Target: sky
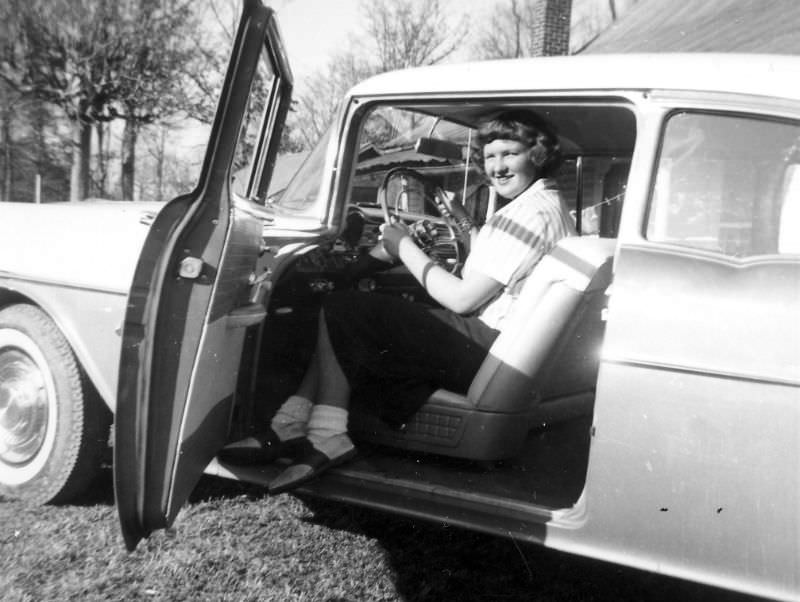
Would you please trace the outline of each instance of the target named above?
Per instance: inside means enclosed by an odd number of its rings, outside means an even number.
[[[275,11],[295,80],[295,95],[304,90],[304,80],[317,70],[325,68],[331,55],[348,45],[358,31],[363,28],[361,4],[363,0],[262,0]],[[471,32],[475,32],[482,22],[489,19],[499,4],[508,4],[508,0],[439,0],[444,8],[454,12],[453,23],[457,23],[462,15],[467,15]],[[572,21],[590,11],[607,9],[608,0],[572,0]],[[186,146],[203,150],[207,137],[207,132],[186,133]],[[468,49],[471,34],[468,34],[463,49],[450,56],[449,61],[469,60]],[[616,0],[618,6],[624,9],[636,0]],[[231,10],[239,10],[239,0],[230,0]],[[237,16],[230,24],[239,21]]]
[[[362,0],[272,0],[269,4],[276,12],[295,78],[299,80],[325,65],[329,56],[341,47],[347,44],[350,37],[359,30],[361,13],[360,6]],[[466,13],[474,19],[489,12],[497,0],[441,0],[443,5],[449,7],[459,14]]]
[[[362,26],[361,0],[265,0],[276,12],[281,30],[298,87],[302,87],[304,77],[325,66],[330,55],[347,45]],[[508,0],[440,0],[444,9],[454,12],[453,24],[463,15],[467,15],[471,31],[476,31],[482,22],[489,19],[499,4],[508,4]],[[576,21],[608,18],[608,0],[572,0],[572,23],[575,28]],[[637,0],[616,0],[617,11],[622,15]],[[468,33],[464,49],[451,56],[449,60],[456,61],[469,59],[466,48],[470,38]],[[573,35],[581,33],[574,29]]]

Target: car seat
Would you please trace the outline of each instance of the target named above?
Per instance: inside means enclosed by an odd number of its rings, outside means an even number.
[[[555,421],[590,412],[592,407],[604,324],[601,314],[606,302],[605,292],[611,281],[612,261],[616,240],[590,237],[571,237],[562,240],[534,269],[520,294],[516,307],[477,373],[466,396],[442,389],[436,391],[403,428],[393,428],[365,408],[353,407],[349,428],[356,439],[406,449],[474,460],[489,461],[512,457],[518,454],[529,431]]]

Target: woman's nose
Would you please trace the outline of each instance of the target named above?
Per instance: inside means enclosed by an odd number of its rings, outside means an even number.
[[[507,170],[507,166],[502,158],[498,158],[493,164],[493,168],[492,172],[499,175],[504,174]]]

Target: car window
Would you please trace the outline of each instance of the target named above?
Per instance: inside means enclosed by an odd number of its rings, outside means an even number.
[[[255,186],[255,181],[260,173],[256,164],[260,144],[266,142],[259,139],[265,129],[262,125],[265,115],[265,111],[276,80],[267,52],[265,48],[259,61],[256,74],[252,82],[247,109],[244,115],[234,157],[234,161],[231,171],[231,186],[233,191],[240,196],[246,196],[251,193],[250,188]]]
[[[378,189],[384,182],[387,186],[386,195],[389,205],[395,209],[421,215],[439,216],[434,202],[433,188],[439,187],[443,193],[459,198],[479,224],[485,219],[488,188],[482,170],[467,150],[475,134],[474,129],[438,116],[433,112],[424,112],[403,107],[379,106],[371,111],[361,123],[357,162],[350,203],[366,208],[378,206]],[[402,177],[390,178],[399,169],[411,170]]]
[[[299,217],[308,216],[318,216],[321,212],[320,207],[325,203],[325,199],[320,199],[319,195],[324,171],[326,156],[334,127],[330,126],[290,181],[284,193],[274,201],[275,206],[285,213]]]
[[[579,234],[604,237],[616,237],[625,194],[630,163],[630,158],[626,156],[592,156],[582,155],[576,158],[567,158],[557,176],[558,184]]]
[[[798,253],[796,241],[800,235],[800,223],[791,217],[798,213],[800,190],[799,154],[800,124],[750,116],[682,112],[670,116],[664,129],[646,232],[649,240],[705,250],[739,258],[776,253]]]

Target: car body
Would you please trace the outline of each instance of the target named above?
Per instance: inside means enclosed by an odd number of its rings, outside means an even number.
[[[50,469],[45,452],[69,437],[49,434],[68,380],[50,365],[32,325],[50,319],[56,348],[114,412],[115,495],[127,545],[132,548],[153,530],[169,526],[202,472],[266,485],[283,465],[248,467],[223,464],[214,457],[224,444],[258,428],[297,384],[311,351],[319,300],[330,290],[350,288],[432,302],[404,268],[361,269],[388,212],[422,229],[418,240],[442,266],[457,272],[467,245],[437,207],[437,194],[458,195],[480,223],[499,201],[488,188],[473,150],[476,123],[502,108],[525,107],[538,112],[557,126],[566,162],[558,178],[581,235],[567,239],[539,265],[523,293],[526,310],[498,340],[467,394],[439,390],[405,428],[393,428],[371,415],[368,402],[354,403],[350,422],[360,455],[301,488],[305,493],[466,527],[745,592],[786,600],[800,597],[800,233],[800,93],[796,88],[800,59],[733,55],[566,57],[431,67],[376,76],[350,90],[331,129],[277,202],[264,201],[293,82],[271,11],[253,0],[246,4],[200,181],[196,190],[163,206],[2,207],[2,228],[15,233],[15,250],[3,249],[0,271],[0,365],[5,404],[25,420],[3,419],[5,446],[0,452],[2,493],[43,501],[57,496],[84,467],[83,446],[71,453],[66,478],[49,477],[43,489],[28,464]],[[99,233],[89,215],[114,208],[126,217]],[[70,210],[88,215],[63,229],[46,214]],[[34,376],[51,395],[29,393]],[[34,244],[59,256],[58,262],[34,253]]]

